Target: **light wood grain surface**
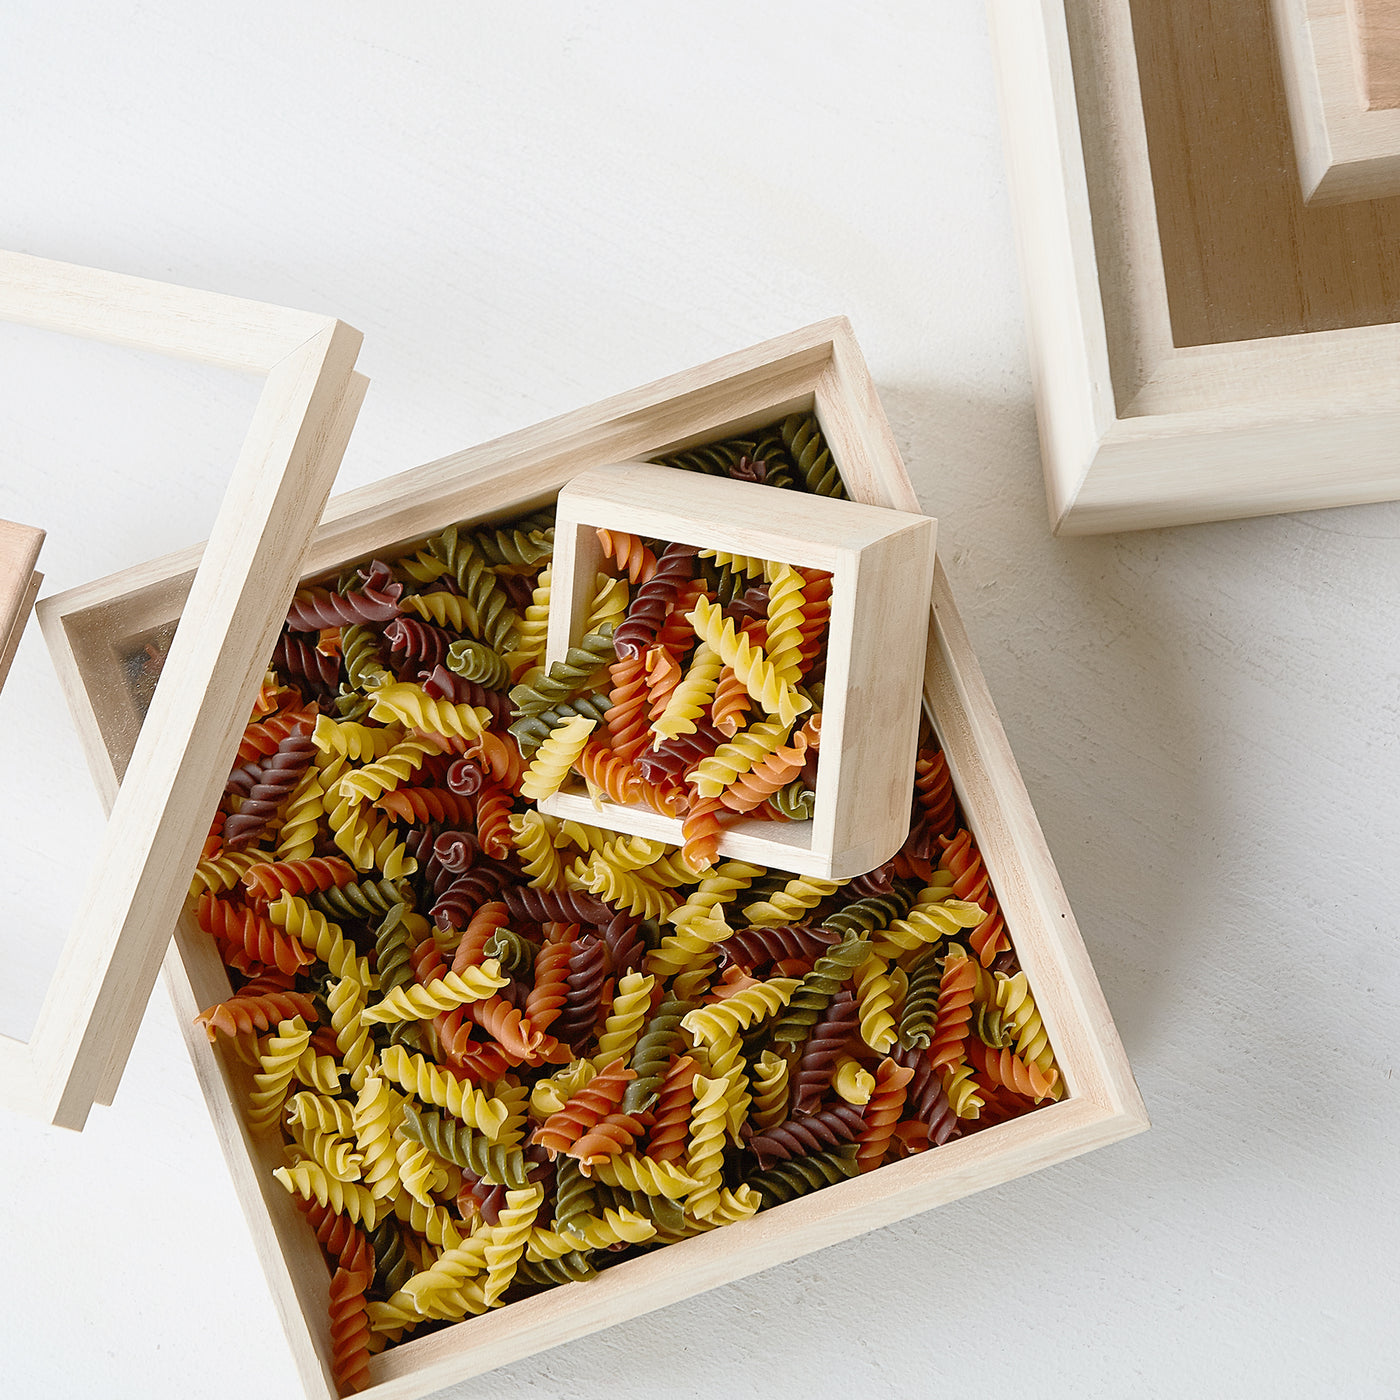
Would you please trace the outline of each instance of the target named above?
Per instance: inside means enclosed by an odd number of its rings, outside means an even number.
[[[1362,105],[1369,111],[1400,108],[1400,4],[1395,0],[1348,0],[1348,11],[1351,23],[1353,49],[1357,61]]]
[[[1400,1378],[1394,1311],[1400,1239],[1391,1185],[1400,1145],[1393,1028],[1400,1016],[1396,677],[1400,512],[1394,504],[1111,536],[1052,539],[1048,531],[989,37],[979,5],[616,7],[376,7],[350,2],[218,11],[158,0],[137,10],[15,2],[2,16],[0,107],[30,139],[5,143],[0,244],[340,316],[366,333],[359,365],[374,380],[336,490],[348,490],[839,311],[851,316],[923,507],[937,516],[944,567],[1154,1119],[1153,1132],[850,1240],[446,1390],[452,1400],[524,1396],[579,1400],[967,1392],[1065,1397],[1386,1397]],[[0,1118],[11,1202],[0,1217],[5,1390],[139,1400],[294,1396],[299,1379],[169,1002],[156,996],[112,1108],[94,1112],[82,1136]],[[240,379],[175,363],[146,400],[104,359],[95,378],[43,353],[5,340],[0,516],[49,526],[42,566],[54,591],[203,539],[252,404]],[[35,627],[28,630],[0,708],[42,763],[6,741],[6,787],[37,794],[22,814],[6,804],[0,887],[17,908],[23,882],[42,879],[58,902],[97,803]],[[61,924],[44,906],[21,943],[37,957]],[[85,1302],[74,1297],[74,1270],[107,1285]],[[899,1325],[873,1329],[872,1308],[889,1300]],[[40,698],[21,712],[10,698],[22,677]]]

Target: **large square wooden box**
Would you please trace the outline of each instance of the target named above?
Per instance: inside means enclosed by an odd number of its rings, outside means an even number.
[[[416,1397],[514,1359],[1134,1133],[1148,1124],[1126,1060],[942,571],[938,569],[927,624],[924,699],[1063,1071],[1067,1096],[1023,1117],[608,1270],[592,1282],[564,1286],[383,1352],[371,1361],[372,1397]],[[341,563],[421,539],[460,519],[498,519],[542,506],[572,476],[597,464],[657,456],[765,424],[797,410],[814,410],[854,499],[911,512],[920,509],[848,324],[835,319],[333,499],[304,561],[305,576],[323,575]],[[248,1072],[192,1024],[197,1010],[223,998],[230,988],[217,954],[188,913],[180,920],[165,963],[166,979],[308,1395],[331,1397],[327,1269],[303,1218],[271,1173],[280,1161],[278,1145],[250,1136],[239,1111]],[[122,670],[127,654],[178,620],[200,551],[192,550],[63,594],[40,605],[48,640],[70,691],[99,785],[110,806],[141,724]]]

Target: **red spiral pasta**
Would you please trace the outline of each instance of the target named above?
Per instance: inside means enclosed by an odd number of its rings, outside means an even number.
[[[472,966],[479,966],[483,960],[485,945],[496,931],[509,925],[511,912],[503,901],[493,900],[481,905],[474,913],[464,929],[454,954],[451,967],[453,971],[460,973]]]
[[[399,819],[417,823],[434,821],[469,822],[474,818],[470,801],[445,788],[413,787],[394,789],[384,794],[373,804],[375,808]]]
[[[569,964],[578,930],[578,924],[549,923],[546,927],[546,939],[535,959],[533,984],[525,1005],[525,1015],[539,1031],[547,1030],[560,1015],[566,999]]]
[[[618,568],[625,572],[631,584],[635,585],[647,582],[656,571],[657,561],[653,552],[634,534],[602,528],[597,528],[597,535],[602,546],[604,557],[615,562]]]
[[[653,1122],[646,1144],[646,1155],[658,1161],[681,1162],[685,1159],[689,1137],[689,1122],[694,1099],[693,1081],[700,1068],[693,1056],[685,1055],[676,1059],[666,1071],[658,1088],[656,1101],[652,1108]]]
[[[644,785],[636,768],[617,753],[590,739],[575,761],[574,767],[593,787],[601,791],[613,802],[624,805],[642,799]]]
[[[907,1086],[915,1073],[912,1069],[898,1065],[888,1057],[882,1060],[876,1073],[876,1085],[863,1111],[864,1125],[856,1137],[858,1145],[856,1159],[860,1172],[867,1172],[879,1166],[888,1152],[895,1127],[903,1115]]]
[[[552,1155],[568,1151],[571,1146],[619,1107],[627,1083],[636,1076],[619,1058],[599,1072],[591,1081],[572,1096],[559,1112],[551,1115],[535,1132],[534,1139]]]
[[[943,852],[938,866],[954,876],[952,896],[975,903],[987,911],[984,920],[965,936],[983,966],[989,967],[997,956],[1011,947],[1003,916],[973,838],[966,829],[960,829],[952,840],[939,839]]]
[[[972,1005],[977,981],[977,971],[973,960],[966,957],[956,957],[946,960],[940,982],[937,1011],[932,1038],[927,1051],[930,1064],[939,1069],[951,1067],[961,1059],[968,1036]]]
[[[914,783],[917,804],[921,808],[929,835],[938,838],[952,838],[957,830],[957,802],[945,756],[942,750],[924,749],[916,759]]]
[[[624,760],[633,760],[645,749],[650,740],[645,656],[641,654],[614,662],[609,668],[611,705],[603,717],[615,752]]]
[[[243,952],[248,960],[291,974],[315,961],[315,954],[273,924],[262,913],[204,890],[196,906],[196,915],[200,928],[212,935],[226,948]]]
[[[319,1018],[314,999],[310,994],[292,991],[272,991],[250,995],[245,991],[200,1012],[194,1022],[206,1030],[209,1040],[214,1041],[220,1033],[231,1038],[252,1031],[263,1033],[275,1028],[281,1021],[299,1016],[309,1024]]]
[[[242,877],[242,883],[247,887],[250,899],[259,904],[274,901],[285,893],[301,896],[353,883],[359,878],[355,868],[347,861],[338,857],[316,857],[305,860],[269,862],[252,866]]]

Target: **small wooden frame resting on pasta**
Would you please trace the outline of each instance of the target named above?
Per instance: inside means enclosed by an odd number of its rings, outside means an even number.
[[[827,879],[845,879],[864,873],[891,857],[909,831],[908,801],[920,711],[924,623],[933,579],[936,521],[926,516],[816,495],[786,492],[777,511],[771,490],[751,483],[636,462],[602,465],[572,479],[558,495],[547,667],[583,639],[593,586],[604,559],[597,528],[830,573],[831,603],[814,816],[807,822],[744,820],[722,828],[719,855]],[[683,820],[661,814],[640,803],[623,804],[589,794],[576,774],[539,806],[548,813],[680,845]]]
[[[1066,1096],[1022,1117],[607,1269],[587,1284],[558,1288],[389,1348],[369,1359],[370,1394],[410,1400],[550,1347],[1141,1131],[1148,1124],[1129,1066],[941,568],[935,565],[931,610],[920,619],[924,704],[942,744],[957,794],[999,897],[1006,926],[1065,1077]],[[501,521],[541,508],[578,473],[611,462],[664,457],[805,412],[816,414],[852,499],[912,513],[919,507],[848,322],[832,319],[332,499],[302,564],[306,579],[326,578],[351,561],[396,553],[460,520]],[[243,1111],[252,1074],[223,1041],[211,1044],[196,1015],[229,996],[230,982],[210,940],[188,909],[178,920],[164,968],[175,1008],[307,1396],[333,1398],[327,1264],[301,1213],[271,1173],[282,1161],[279,1145],[248,1133]],[[51,600],[45,635],[74,684],[73,703],[101,791],[110,803],[134,739],[120,658],[180,616],[197,548]],[[102,645],[86,621],[101,615],[118,621]]]
[[[0,519],[0,688],[3,686],[42,579],[35,566],[45,531]]]
[[[0,1102],[59,1125],[80,1130],[94,1101],[110,1105],[201,845],[201,821],[218,797],[222,771],[237,745],[259,679],[248,663],[274,640],[297,579],[299,561],[341,460],[367,381],[353,373],[361,333],[333,318],[4,251],[0,256],[0,320],[161,353],[264,376],[263,388],[209,542],[187,565],[182,604],[198,625],[181,628],[169,654],[169,681],[157,687],[146,726],[131,727],[121,764],[127,775],[119,794],[108,754],[93,750],[94,729],[80,712],[77,723],[89,761],[112,811],[85,889],[28,1042],[0,1035]],[[42,601],[37,608],[65,691],[74,702],[84,686],[69,647],[53,648],[53,626],[75,628],[71,645],[92,656],[110,652],[122,637],[121,615],[97,604],[55,623]],[[67,595],[70,602],[97,598],[80,588]],[[129,696],[124,682],[110,694]]]

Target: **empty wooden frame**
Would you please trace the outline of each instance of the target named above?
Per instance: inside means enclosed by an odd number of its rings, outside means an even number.
[[[1082,0],[989,0],[1051,522],[1056,531],[1086,534],[1400,498],[1400,273],[1392,255],[1400,229],[1400,200],[1324,209],[1304,208],[1295,176],[1266,0]]]
[[[28,1043],[0,1036],[0,1095],[5,1103],[69,1128],[81,1128],[93,1101],[110,1101],[145,1007],[207,825],[259,682],[261,658],[272,644],[300,570],[301,556],[334,477],[364,385],[352,379],[360,334],[335,320],[5,252],[0,255],[0,319],[266,374],[265,385],[185,609],[196,625],[179,629],[145,729],[136,738],[85,893]],[[84,616],[87,634],[72,641],[80,654],[111,647],[110,620],[99,609]],[[81,683],[71,668],[60,676],[70,694]]]
[[[368,1397],[409,1400],[521,1357],[1139,1131],[1148,1124],[1125,1057],[942,571],[935,568],[931,611],[922,614],[923,697],[1064,1074],[1068,1095],[1027,1116],[607,1270],[593,1281],[560,1287],[386,1350],[371,1358]],[[321,577],[374,553],[389,557],[460,520],[503,520],[542,507],[571,478],[601,464],[662,456],[772,423],[796,411],[814,411],[854,500],[915,514],[919,508],[858,348],[844,320],[823,323],[333,499],[304,559],[306,577]],[[180,915],[165,968],[176,1011],[308,1396],[331,1398],[328,1272],[303,1215],[270,1173],[282,1160],[280,1143],[249,1132],[244,1113],[251,1072],[223,1042],[212,1046],[193,1018],[230,991],[215,948],[187,909]],[[118,658],[125,647],[178,619],[195,551],[158,561],[51,600],[45,634],[78,685],[73,701],[98,739],[91,747],[101,790],[110,797],[131,736],[116,693],[125,683]],[[80,654],[71,644],[91,614],[120,617],[119,646]],[[226,763],[211,778],[221,785]]]
[[[42,579],[35,567],[45,531],[0,519],[0,687],[3,687]]]
[[[907,835],[918,723],[923,628],[932,582],[936,528],[933,519],[800,492],[787,493],[775,510],[771,488],[641,463],[602,466],[571,480],[558,497],[547,665],[581,640],[595,580],[604,561],[596,527],[827,571],[833,581],[814,817],[810,821],[785,823],[745,819],[726,827],[719,846],[720,855],[827,879],[848,879],[890,859]],[[683,824],[638,804],[625,805],[590,795],[574,776],[539,806],[548,813],[680,845]]]
[[[1381,199],[1400,194],[1400,0],[1271,0],[1303,197],[1311,203],[1324,204]]]

